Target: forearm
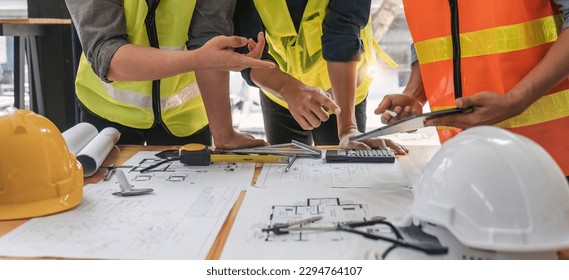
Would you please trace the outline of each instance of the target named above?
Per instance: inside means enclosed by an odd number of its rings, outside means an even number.
[[[337,115],[338,129],[339,137],[351,129],[357,129],[354,110],[355,110],[355,98],[357,70],[357,62],[328,62],[328,69],[332,86],[334,100],[341,110],[341,112]]]
[[[569,75],[569,27],[561,32],[557,41],[552,46],[546,55],[535,68],[531,71],[515,86],[508,93],[519,107],[518,109],[522,111],[529,106],[559,83]]]
[[[222,143],[226,140],[228,135],[233,132],[233,128],[229,92],[229,72],[213,70],[199,70],[195,72],[202,97],[206,110],[210,128],[216,143]]]
[[[162,50],[149,47],[128,44],[119,48],[111,60],[107,78],[112,81],[139,81],[156,80],[195,70],[200,68],[201,61],[194,51],[182,51]]]
[[[422,81],[419,62],[412,64],[410,78],[403,92],[403,94],[413,97],[423,105],[427,102],[427,99]]]
[[[250,77],[253,82],[258,86],[263,89],[279,97],[284,99],[283,93],[285,92],[284,88],[288,86],[295,86],[299,87],[303,84],[293,77],[283,72],[277,67],[270,69],[251,69],[250,73]]]

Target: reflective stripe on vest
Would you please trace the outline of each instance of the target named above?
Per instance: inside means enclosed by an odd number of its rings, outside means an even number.
[[[270,55],[275,59],[281,70],[307,85],[318,87],[324,90],[332,89],[326,62],[322,56],[322,46],[321,42],[322,26],[329,0],[308,0],[303,16],[298,34],[290,15],[286,0],[254,0],[255,6],[266,29],[267,46]],[[364,46],[363,59],[358,63],[359,75],[363,75],[362,80],[356,89],[356,104],[361,103],[367,95],[372,78],[366,71],[361,71],[367,66],[374,65],[376,60],[372,50],[379,47],[372,37],[371,20],[361,32],[361,36]],[[288,105],[284,100],[264,90],[264,94],[268,96],[272,101],[288,109]],[[377,53],[392,66],[398,66],[382,51]]]
[[[152,102],[152,81],[146,81],[135,82],[129,81],[117,81],[108,84],[99,79],[83,55],[78,70],[76,84],[78,98],[90,111],[108,120],[130,127],[142,129],[151,128],[155,123]],[[193,71],[178,75],[162,79],[160,83],[160,100],[161,118],[164,125],[173,135],[181,137],[191,135],[207,126],[207,117]],[[160,2],[156,11],[156,26],[160,48],[164,50],[181,51],[185,49],[189,27],[195,6],[197,0],[169,0]],[[132,44],[144,46],[150,46],[144,21],[148,8],[145,1],[131,0],[124,0],[124,6],[128,40]]]
[[[102,85],[107,89],[107,93],[111,98],[124,104],[140,108],[152,110],[152,96],[140,94],[140,93],[113,87],[109,84],[101,81]],[[199,88],[196,82],[194,82],[184,88],[179,92],[174,95],[166,97],[161,97],[161,110],[168,110],[179,106],[191,100],[200,96]]]
[[[543,18],[523,23],[504,26],[460,34],[461,52],[461,57],[463,58],[522,50],[556,41],[558,37],[558,32],[562,22],[562,16],[549,16]],[[452,54],[451,35],[443,37],[435,38],[428,40],[417,42],[415,46],[419,60],[423,64],[452,59]]]
[[[458,0],[459,9],[462,95],[471,96],[482,91],[490,91],[505,94],[530,72],[541,60],[558,37],[560,17],[555,15],[555,11],[549,0]],[[404,0],[406,16],[418,55],[423,83],[427,97],[433,111],[455,106],[453,79],[450,8],[448,0]],[[519,115],[496,125],[521,134],[537,142],[548,151],[561,167],[566,175],[569,175],[569,141],[566,140],[569,135],[569,80],[565,79]],[[441,126],[438,130],[442,143],[461,130]],[[516,7],[516,12],[512,12],[512,7]]]

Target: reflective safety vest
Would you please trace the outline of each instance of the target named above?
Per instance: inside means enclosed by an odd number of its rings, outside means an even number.
[[[556,13],[557,8],[548,0],[451,0],[449,5],[449,0],[404,0],[405,13],[417,52],[420,65],[422,80],[428,100],[433,111],[455,107],[455,99],[461,96],[470,96],[482,91],[489,91],[506,94],[541,61],[553,43],[557,40],[562,19]],[[522,114],[502,122],[496,125],[532,139],[546,149],[557,162],[568,177],[569,173],[569,80],[566,79],[526,109]],[[442,143],[461,130],[439,126],[438,131]]]
[[[205,109],[195,77],[193,72],[181,74],[163,79],[159,81],[118,81],[107,83],[101,80],[93,71],[86,57],[82,55],[76,80],[76,89],[78,98],[91,112],[108,120],[130,127],[141,129],[147,129],[157,125],[164,125],[173,135],[181,137],[191,135],[205,127],[208,123]],[[124,9],[129,43],[142,46],[152,46],[170,50],[184,50],[193,13],[197,0],[174,0],[160,1],[156,8],[154,25],[151,21],[148,30],[145,21],[149,9],[145,1],[137,0],[124,0]],[[157,34],[157,41],[153,38],[152,34]],[[156,33],[151,32],[154,28]]]
[[[276,61],[281,70],[307,85],[321,88],[326,91],[332,88],[326,62],[323,58],[321,38],[322,34],[322,26],[329,0],[308,0],[298,32],[290,15],[286,0],[254,0],[254,4],[259,14],[265,28],[265,34],[269,53]],[[381,50],[373,38],[370,21],[361,32],[361,36],[365,51],[358,65],[359,73],[362,79],[356,90],[356,104],[361,103],[366,97],[373,77],[363,70],[377,63],[372,49],[376,50],[381,57],[393,67],[397,67],[396,63]],[[274,102],[286,108],[289,106],[283,99],[263,90],[264,94]]]

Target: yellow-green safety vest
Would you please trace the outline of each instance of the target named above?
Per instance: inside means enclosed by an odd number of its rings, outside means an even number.
[[[155,123],[162,122],[173,135],[180,137],[191,135],[205,127],[208,123],[205,109],[193,71],[160,80],[159,108],[153,101],[152,92],[152,81],[117,81],[110,83],[104,82],[95,74],[83,53],[80,62],[76,80],[77,97],[91,112],[108,120],[130,127],[141,129],[151,128]],[[185,50],[185,44],[188,39],[188,32],[193,13],[197,0],[168,0],[160,2],[155,13],[157,34],[160,49],[175,50]],[[141,46],[150,46],[145,23],[148,7],[145,1],[137,0],[124,0],[124,9],[129,43]],[[155,120],[153,105],[160,111],[161,120]]]
[[[298,32],[297,32],[289,12],[286,0],[254,0],[254,4],[259,14],[265,29],[268,52],[276,61],[281,70],[307,85],[318,87],[326,91],[332,88],[326,62],[323,58],[321,38],[322,34],[322,26],[329,0],[308,0]],[[377,64],[372,48],[376,50],[380,56],[384,60],[392,67],[397,67],[396,63],[383,52],[373,37],[371,21],[360,31],[365,51],[357,66],[363,78],[356,90],[356,104],[361,103],[366,97],[373,78],[363,68]],[[263,90],[264,94],[274,102],[286,108],[289,106],[283,99]]]

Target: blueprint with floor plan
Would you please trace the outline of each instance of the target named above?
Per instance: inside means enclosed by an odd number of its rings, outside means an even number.
[[[139,152],[123,164],[126,168],[121,168],[124,172],[127,178],[132,181],[132,185],[144,187],[152,187],[152,185],[165,183],[169,185],[197,186],[202,185],[214,186],[237,185],[241,185],[250,186],[252,180],[255,168],[255,163],[213,163],[209,166],[191,166],[185,165],[176,160],[168,162],[155,168],[148,172],[140,173],[140,170],[163,160],[155,156],[156,152],[144,151],[146,152]]]
[[[52,257],[98,259],[204,259],[241,191],[249,186],[253,175],[254,164],[217,164],[206,167],[192,168],[173,162],[161,167],[160,171],[141,174],[137,170],[155,161],[154,152],[140,152],[123,165],[132,164],[132,168],[124,169],[129,182],[136,188],[154,188],[153,192],[145,195],[124,197],[111,195],[119,190],[116,178],[84,187],[84,196],[82,202],[71,210],[61,213],[32,219],[0,238],[0,256],[19,257]]]
[[[249,188],[222,253],[221,259],[362,259],[367,252],[383,246],[387,248],[390,244],[385,242],[371,241],[352,233],[333,231],[311,230],[315,228],[332,228],[341,223],[386,218],[391,221],[399,221],[404,217],[411,205],[413,196],[411,190],[396,187],[390,188],[292,188]],[[263,230],[279,224],[285,224],[320,215],[322,219],[299,227],[300,229],[284,234],[277,234]],[[390,234],[390,230],[385,226],[373,226],[360,229],[370,233]]]

